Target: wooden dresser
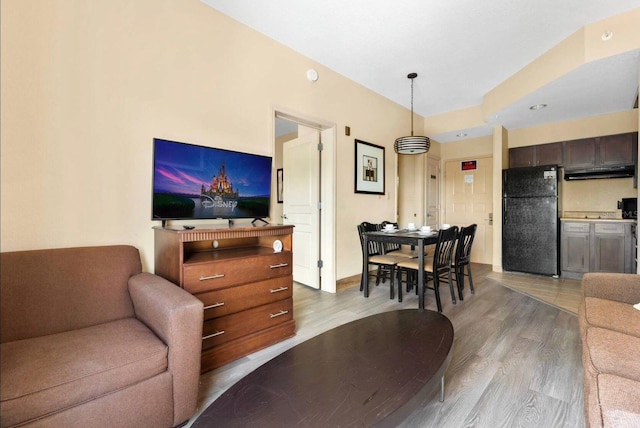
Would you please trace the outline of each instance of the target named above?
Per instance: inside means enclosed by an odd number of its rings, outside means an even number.
[[[292,240],[293,226],[244,226],[186,229],[175,227],[155,227],[155,273],[177,284],[200,299],[205,306],[204,316],[201,371],[205,372],[295,335],[295,322],[293,318],[292,280]],[[277,239],[282,242],[282,251],[276,252],[273,245]]]

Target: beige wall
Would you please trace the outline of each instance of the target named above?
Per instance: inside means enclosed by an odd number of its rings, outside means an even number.
[[[42,248],[126,243],[140,248],[146,270],[153,270],[153,239],[151,209],[152,138],[158,137],[273,156],[273,112],[276,107],[337,125],[336,160],[336,251],[338,279],[360,272],[361,253],[355,227],[360,220],[392,218],[395,207],[393,140],[410,129],[409,111],[211,9],[197,0],[3,0],[1,4],[1,68],[2,102],[1,216],[2,251]],[[353,189],[354,137],[386,147],[387,196],[355,195]],[[317,69],[321,78],[313,84],[307,81],[305,72],[312,67]],[[351,137],[343,136],[344,125],[351,126]]]
[[[449,159],[456,159],[464,157],[468,157],[492,155],[493,151],[493,139],[491,135],[486,137],[474,138],[461,141],[448,143],[440,145],[440,151],[442,160],[445,161]]]
[[[610,179],[567,181],[561,183],[562,189],[561,193],[562,197],[562,209],[565,214],[568,211],[583,211],[614,212],[618,218],[623,214],[617,208],[617,201],[623,198],[637,197],[638,191],[633,185],[633,178],[620,178],[618,179]]]

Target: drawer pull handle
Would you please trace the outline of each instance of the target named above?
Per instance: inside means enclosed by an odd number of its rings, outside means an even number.
[[[205,336],[202,337],[202,340],[204,340],[217,336],[221,335],[225,333],[224,329],[223,331],[216,331],[216,332],[209,335]]]
[[[275,314],[270,314],[270,317],[273,318],[275,318],[286,314],[290,311],[285,310],[281,310],[281,311]]]
[[[271,269],[277,268],[284,267],[288,266],[288,263],[279,263],[281,264],[271,265],[270,266]]]
[[[270,289],[270,293],[275,293],[283,291],[288,290],[288,287],[284,286],[282,287],[281,287],[277,289]]]
[[[223,302],[217,303],[207,306],[205,306],[204,309],[205,310],[218,307],[225,305],[224,301]]]
[[[224,274],[214,274],[216,275],[206,276],[202,276],[198,279],[201,281],[203,281],[213,279],[221,278],[225,276]]]

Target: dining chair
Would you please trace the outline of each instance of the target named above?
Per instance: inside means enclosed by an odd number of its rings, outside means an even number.
[[[448,282],[451,294],[452,302],[454,305],[456,301],[452,278],[452,258],[454,249],[458,235],[458,226],[453,226],[446,229],[440,229],[438,233],[438,238],[433,256],[425,257],[424,264],[424,284],[423,297],[427,289],[434,289],[438,312],[442,312],[442,306],[439,293],[440,281]],[[418,261],[414,259],[408,259],[397,263],[398,300],[402,302],[402,273],[406,275],[407,281],[413,281],[417,292],[417,278],[419,267]],[[433,281],[433,287],[428,286],[429,281]]]
[[[471,294],[475,293],[471,271],[470,259],[472,246],[477,228],[477,224],[472,224],[468,226],[460,228],[457,241],[454,259],[452,266],[452,270],[458,289],[459,300],[463,300],[464,280],[465,275],[469,278],[469,283]]]
[[[383,243],[383,246],[385,254],[390,255],[408,258],[416,258],[418,255],[417,251],[397,243]],[[383,230],[387,224],[392,224],[396,229],[400,229],[398,223],[394,222],[387,221],[383,221],[380,225],[380,229]]]
[[[395,275],[395,267],[399,261],[406,260],[406,257],[394,256],[385,254],[382,246],[379,242],[373,241],[368,241],[368,264],[377,266],[375,277],[376,281],[375,285],[378,286],[380,282],[384,283],[387,278],[390,280],[390,298],[393,299],[395,291],[394,279]],[[362,222],[357,228],[361,245],[363,258],[364,256],[364,232],[371,232],[380,230],[379,224],[367,222]],[[364,274],[361,279],[360,288],[361,292],[364,288]]]

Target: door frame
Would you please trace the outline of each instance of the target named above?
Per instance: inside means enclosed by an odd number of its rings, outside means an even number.
[[[271,130],[270,134],[272,153],[276,154],[275,121],[277,117],[291,121],[307,127],[318,129],[320,133],[320,140],[323,146],[320,156],[320,196],[321,206],[319,218],[319,226],[320,258],[323,262],[320,274],[320,290],[336,294],[336,262],[335,257],[336,251],[335,226],[336,212],[335,214],[336,185],[335,180],[337,128],[336,124],[328,121],[310,117],[280,106],[272,106],[271,113]]]

